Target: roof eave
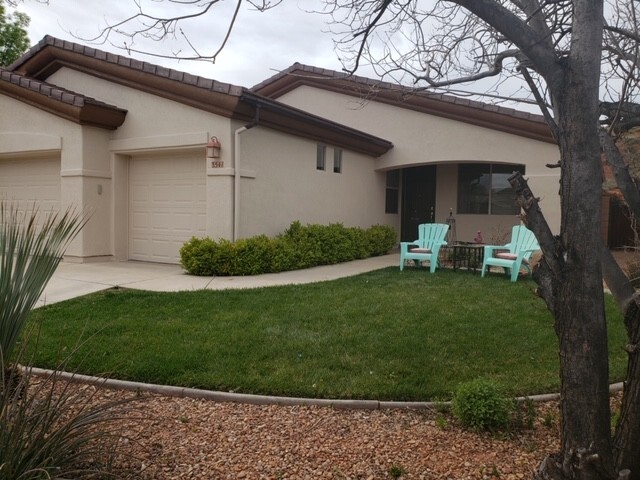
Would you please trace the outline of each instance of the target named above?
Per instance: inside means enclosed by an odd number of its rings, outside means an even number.
[[[241,102],[259,110],[258,117],[258,124],[282,131],[293,133],[299,136],[316,140],[360,153],[376,157],[383,155],[393,148],[393,143],[389,141],[305,112],[247,91],[241,96]],[[305,118],[304,122],[299,120]]]
[[[108,63],[98,58],[91,57],[71,51],[65,50],[55,46],[47,45],[38,54],[25,61],[16,72],[39,79],[44,80],[56,71],[63,67],[67,67],[118,84],[201,109],[222,116],[231,117],[237,106],[237,95],[230,95],[228,91],[218,92],[204,88],[192,88],[195,86],[170,77],[163,77],[112,63]],[[237,93],[241,92],[240,88]]]
[[[123,124],[127,113],[126,110],[116,109],[88,103],[81,105],[67,103],[28,89],[10,82],[0,81],[0,93],[19,101],[43,110],[62,118],[83,125],[89,125],[101,128],[112,130],[117,128]]]
[[[370,79],[366,82],[360,77],[354,78],[344,75],[329,77],[320,69],[314,69],[297,64],[266,81],[255,86],[252,90],[267,97],[275,99],[302,86],[308,86],[324,90],[370,100],[453,120],[459,121],[549,143],[556,143],[547,124],[542,121],[530,119],[528,114],[521,117],[459,104],[419,93],[411,93],[411,89],[389,89]],[[451,97],[452,101],[457,97]]]
[[[380,156],[393,147],[392,143],[382,139],[319,117],[254,93],[247,89],[188,74],[49,37],[45,37],[37,46],[33,48],[12,66],[15,72],[44,81],[53,73],[64,67],[76,70],[101,79],[171,100],[218,115],[249,122],[256,116],[256,109],[261,108],[260,124],[276,130],[331,144],[373,156]]]

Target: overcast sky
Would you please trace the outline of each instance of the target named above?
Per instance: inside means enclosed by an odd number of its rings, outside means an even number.
[[[263,13],[253,10],[246,2],[239,14],[236,26],[227,45],[215,63],[170,60],[128,53],[109,44],[93,45],[97,48],[132,57],[225,82],[250,87],[296,62],[337,70],[342,68],[333,49],[332,35],[328,33],[327,16],[304,11],[321,5],[318,0],[285,0],[282,4],[272,10]],[[31,24],[28,31],[31,43],[35,44],[47,34],[78,43],[91,44],[85,39],[97,36],[106,25],[120,21],[136,12],[136,6],[133,0],[50,0],[48,5],[32,0],[24,0],[17,8],[31,17]],[[236,2],[225,1],[213,8],[208,15],[183,26],[201,54],[212,54],[221,43]],[[191,54],[184,42],[152,42],[140,40],[135,46],[139,49],[169,55],[181,48],[184,53]],[[143,5],[153,6],[165,14],[169,11],[175,14],[187,11],[185,6],[150,0],[143,0]],[[114,37],[113,41],[122,46],[123,39]]]

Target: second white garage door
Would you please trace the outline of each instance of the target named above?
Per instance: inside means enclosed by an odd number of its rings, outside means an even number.
[[[129,258],[133,260],[168,263],[179,263],[179,250],[183,244],[193,236],[201,237],[205,235],[206,225],[206,166],[204,155],[180,155],[132,157],[129,164]]]

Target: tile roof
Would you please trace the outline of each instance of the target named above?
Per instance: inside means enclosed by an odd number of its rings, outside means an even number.
[[[101,79],[184,104],[195,108],[243,122],[249,122],[253,125],[257,118],[262,126],[374,156],[380,156],[394,146],[389,141],[317,116],[255,93],[246,88],[194,75],[103,51],[46,35],[42,40],[8,68],[12,72],[42,83],[60,68],[67,67]],[[79,97],[68,96],[69,101],[73,98],[82,101]]]
[[[15,85],[63,103],[80,107],[89,104],[126,111],[117,107],[95,99],[43,81],[37,80],[0,68],[0,81],[8,82]]]
[[[46,36],[21,57],[8,67],[9,70],[18,71],[23,67],[47,46],[58,48],[69,52],[73,52],[89,58],[93,58],[111,64],[169,79],[215,92],[238,96],[242,94],[244,88],[242,87],[218,81],[176,70],[104,51],[95,48],[64,40],[46,34]]]
[[[297,63],[293,65],[251,88],[255,92],[275,99],[302,85],[306,85],[394,105],[399,107],[417,110],[422,112],[477,124],[549,142],[554,142],[543,116],[523,111],[446,94],[430,92],[424,90],[322,68]]]
[[[78,123],[96,126],[109,129],[118,128],[124,121],[127,111],[121,108],[46,82],[30,78],[8,70],[0,68],[0,92],[48,111],[54,114]]]

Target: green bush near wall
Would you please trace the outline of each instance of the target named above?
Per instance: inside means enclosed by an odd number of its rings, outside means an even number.
[[[324,225],[311,224],[303,225],[298,221],[294,221],[284,233],[272,238],[261,235],[233,242],[223,239],[216,241],[209,237],[201,238],[194,237],[183,245],[180,251],[182,266],[189,274],[207,276],[253,275],[301,269],[321,265],[332,264],[387,254],[396,244],[396,232],[391,226],[375,225],[367,229],[355,227],[346,227],[339,223]]]

